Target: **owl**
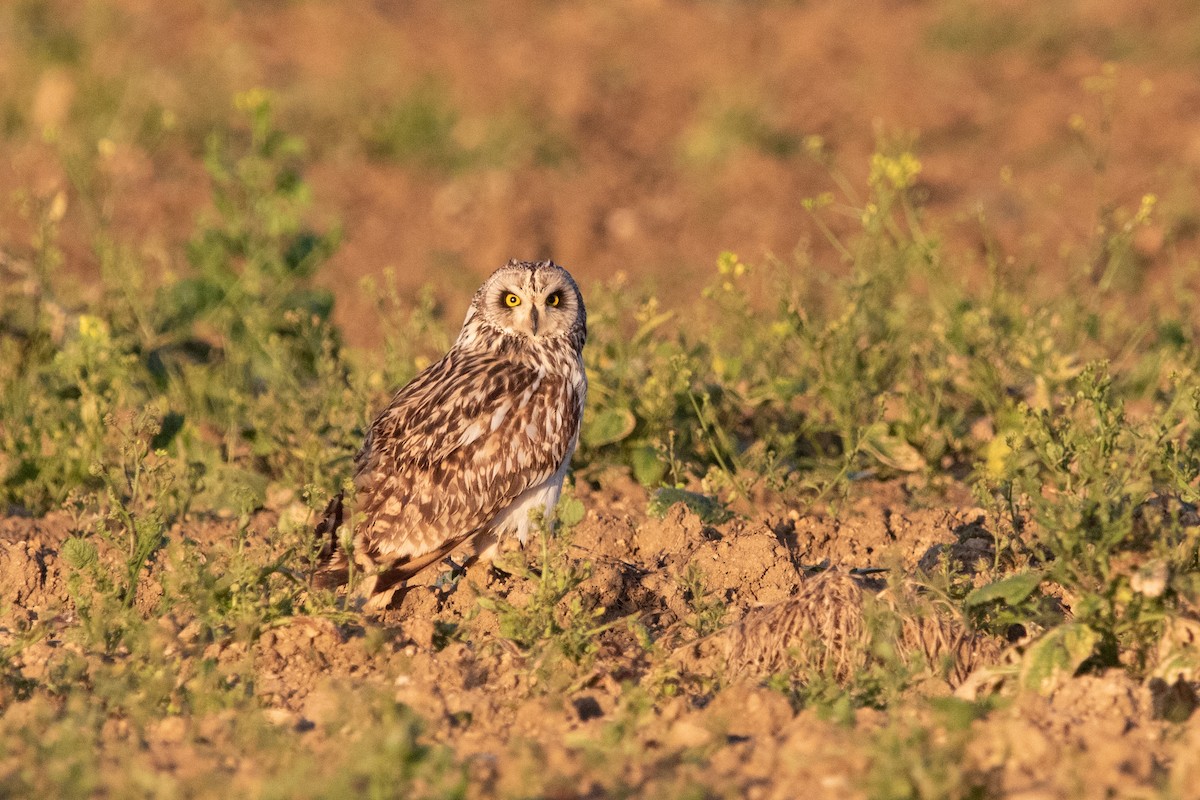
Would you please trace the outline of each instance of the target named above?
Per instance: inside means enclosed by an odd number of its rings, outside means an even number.
[[[550,519],[578,440],[587,387],[582,351],[586,337],[586,314],[582,295],[569,272],[551,261],[527,262],[513,260],[493,273],[476,292],[451,350],[404,386],[372,423],[356,459],[353,497],[337,496],[331,502],[316,530],[323,547],[314,583],[327,588],[346,582],[350,566],[342,541],[342,525],[352,525],[354,567],[366,576],[367,608],[384,608],[407,579],[459,549],[490,560],[502,539],[513,536],[524,545],[538,512]]]

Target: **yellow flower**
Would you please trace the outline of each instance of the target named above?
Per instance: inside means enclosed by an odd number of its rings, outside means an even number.
[[[107,324],[100,318],[90,315],[84,314],[79,317],[78,326],[79,333],[82,339],[90,341],[103,342],[107,342],[109,338],[109,332]]]
[[[997,435],[987,443],[985,450],[985,471],[988,477],[997,480],[1005,476],[1009,458],[1013,451],[1011,447],[1003,436]]]
[[[237,93],[234,98],[234,105],[237,110],[242,111],[253,111],[263,107],[269,105],[273,94],[268,90],[260,87],[256,87],[245,91]]]
[[[1133,225],[1139,225],[1145,223],[1151,215],[1157,203],[1157,195],[1149,193],[1142,197],[1139,209],[1134,218]]]
[[[922,168],[921,162],[910,152],[905,152],[895,157],[878,153],[872,154],[870,168],[870,183],[877,185],[886,180],[895,190],[905,189],[913,185]]]
[[[740,276],[744,274],[746,270],[746,266],[741,262],[736,254],[728,251],[721,253],[718,259],[718,272],[722,275],[729,275]]]
[[[814,197],[802,199],[802,205],[806,210],[811,211],[824,208],[832,205],[834,201],[834,195],[830,192],[825,192]]]

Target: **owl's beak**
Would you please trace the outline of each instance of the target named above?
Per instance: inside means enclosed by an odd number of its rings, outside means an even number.
[[[530,308],[529,317],[531,335],[536,336],[538,331],[539,323],[539,311],[535,306]]]

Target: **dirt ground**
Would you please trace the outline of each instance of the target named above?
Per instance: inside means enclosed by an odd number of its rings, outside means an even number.
[[[834,517],[782,514],[708,525],[680,504],[659,519],[645,515],[646,493],[632,484],[598,490],[584,483],[577,494],[589,510],[575,532],[573,548],[595,566],[591,577],[575,592],[605,609],[605,619],[635,618],[656,634],[658,651],[647,651],[619,624],[600,634],[601,648],[591,670],[582,676],[547,668],[496,636],[496,616],[478,609],[477,593],[518,603],[527,583],[476,564],[455,586],[417,586],[393,609],[364,626],[338,626],[325,619],[298,617],[263,634],[254,644],[202,645],[203,655],[251,685],[272,724],[298,733],[304,746],[317,752],[354,739],[346,703],[359,702],[366,686],[407,705],[425,721],[428,741],[448,744],[469,768],[470,796],[675,796],[688,787],[707,787],[699,795],[762,798],[888,796],[889,775],[872,778],[881,755],[868,744],[899,729],[896,755],[926,796],[936,796],[938,770],[959,770],[993,797],[1200,797],[1200,714],[1179,725],[1161,720],[1155,692],[1118,671],[1075,679],[1046,694],[1023,693],[969,724],[970,738],[959,750],[939,750],[955,729],[935,726],[932,741],[920,738],[940,697],[971,697],[972,673],[1001,663],[1006,643],[955,633],[948,680],[930,674],[910,695],[928,700],[886,713],[860,708],[849,726],[812,706],[797,713],[784,693],[762,685],[763,643],[754,641],[753,620],[792,601],[803,609],[827,608],[840,618],[860,613],[864,597],[886,597],[882,573],[856,578],[850,571],[882,566],[894,572],[911,571],[945,547],[966,562],[987,554],[971,507],[912,508],[895,485],[880,485]],[[5,631],[39,617],[61,632],[72,619],[59,550],[71,524],[62,514],[39,520],[9,518],[0,522],[0,593]],[[105,740],[137,743],[159,767],[182,777],[217,770],[233,776],[246,791],[260,792],[261,768],[252,753],[231,753],[219,714],[170,717],[141,732],[117,725],[105,728]],[[719,632],[700,639],[684,624],[693,611],[680,586],[689,565],[702,573],[711,596],[728,607]],[[73,646],[52,633],[19,656],[22,674],[38,680],[57,649]],[[189,523],[188,534],[206,547],[232,536],[229,523]],[[168,615],[158,625],[183,648],[194,642],[196,628]],[[263,511],[252,525],[262,547],[279,514]],[[141,601],[151,602],[164,567],[158,565]],[[711,678],[722,673],[724,688],[714,692]],[[774,620],[767,639],[781,640]]]

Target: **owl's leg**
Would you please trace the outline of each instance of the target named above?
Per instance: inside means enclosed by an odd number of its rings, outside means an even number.
[[[483,532],[472,540],[469,559],[473,561],[477,559],[492,563],[494,563],[499,553],[500,537],[494,529]]]
[[[402,585],[394,585],[385,590],[370,594],[366,599],[362,606],[362,611],[368,613],[381,612],[389,608],[395,599],[396,593],[406,587]]]
[[[503,553],[511,552],[515,538],[507,531],[505,536],[499,531],[493,528],[482,533],[473,540],[470,561],[479,560],[490,565],[493,578],[498,579],[506,579],[513,574],[510,570],[506,568],[500,558]]]
[[[339,532],[344,520],[344,492],[340,492],[331,499],[314,530],[315,562],[317,567],[313,576],[313,585],[323,588],[333,588],[346,582],[347,578],[347,560],[345,552],[339,547]]]

